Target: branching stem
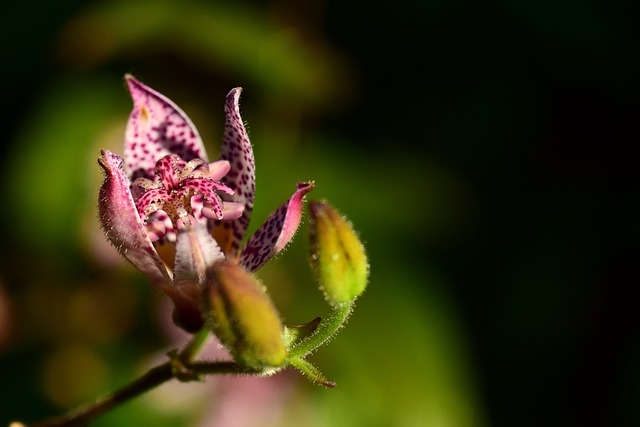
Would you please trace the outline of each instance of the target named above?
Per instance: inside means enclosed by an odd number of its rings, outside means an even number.
[[[29,427],[67,427],[86,426],[89,421],[109,410],[156,387],[173,378],[171,362],[167,362],[152,369],[136,380],[121,389],[100,398],[95,402],[90,403],[73,410],[66,414],[29,425]]]
[[[327,343],[344,325],[351,313],[354,303],[352,301],[336,305],[328,317],[322,320],[313,334],[294,345],[289,351],[289,358],[293,359],[298,358],[303,358],[321,346]]]
[[[182,351],[169,353],[170,360],[153,368],[131,383],[116,391],[103,396],[95,401],[79,407],[65,414],[28,425],[28,427],[86,427],[90,421],[113,408],[147,392],[168,381],[174,379],[182,381],[195,381],[206,375],[235,373],[236,374],[254,374],[259,372],[252,371],[233,362],[224,361],[204,362],[193,362],[209,335],[209,331],[205,329],[198,332]],[[10,427],[25,427],[20,422],[12,423]]]

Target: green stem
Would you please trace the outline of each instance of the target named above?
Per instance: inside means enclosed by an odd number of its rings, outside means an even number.
[[[205,327],[198,331],[189,342],[180,352],[178,356],[183,363],[187,364],[193,361],[204,345],[209,337],[211,333],[208,328]]]
[[[341,328],[351,314],[354,302],[349,302],[336,305],[328,317],[322,320],[313,334],[294,345],[289,351],[289,360],[302,359],[310,353],[330,340]]]

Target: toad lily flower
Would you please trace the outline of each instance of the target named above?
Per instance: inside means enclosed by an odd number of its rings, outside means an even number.
[[[174,319],[178,325],[193,333],[204,325],[204,288],[211,281],[217,266],[231,265],[252,273],[285,247],[299,226],[305,194],[313,189],[313,183],[299,183],[292,197],[273,212],[262,226],[243,244],[253,206],[255,189],[255,168],[253,152],[239,112],[239,99],[241,88],[232,89],[227,96],[225,106],[226,121],[220,159],[210,164],[198,131],[184,112],[166,97],[127,74],[125,79],[134,103],[125,134],[125,153],[124,158],[104,149],[98,161],[106,174],[99,195],[99,216],[106,235],[124,257],[149,278],[153,286],[165,292],[175,303]]]

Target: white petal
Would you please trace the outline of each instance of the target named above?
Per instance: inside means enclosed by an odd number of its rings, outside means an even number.
[[[182,230],[178,233],[176,245],[176,255],[174,273],[174,282],[175,286],[193,285],[204,285],[206,278],[207,270],[219,262],[224,260],[225,257],[217,243],[210,235],[205,225],[195,221],[191,224],[193,225]]]

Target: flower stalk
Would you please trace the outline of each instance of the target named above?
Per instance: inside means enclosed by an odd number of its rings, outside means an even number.
[[[191,353],[183,350],[178,359],[172,358],[168,361],[149,370],[143,375],[129,384],[118,390],[103,396],[95,401],[82,406],[63,415],[27,425],[17,422],[12,423],[9,427],[73,427],[86,426],[90,421],[114,408],[135,398],[173,379],[178,379],[184,383],[185,379],[175,369],[177,359],[188,371],[193,373],[192,381],[198,381],[203,375],[226,374],[252,374],[252,371],[234,362],[225,361],[217,362],[192,362],[181,358]]]
[[[349,317],[352,313],[354,304],[353,302],[347,302],[333,306],[329,315],[319,323],[313,334],[303,339],[292,346],[288,351],[288,360],[301,359],[307,356],[323,345],[329,342],[340,330],[345,324]]]

